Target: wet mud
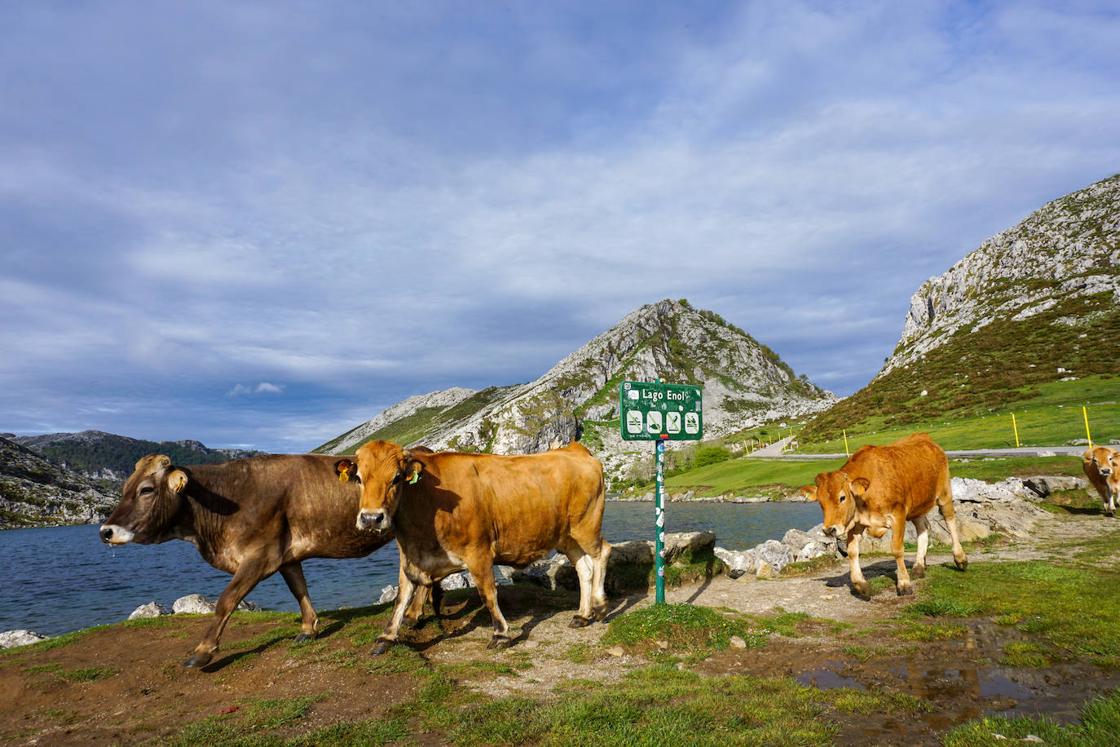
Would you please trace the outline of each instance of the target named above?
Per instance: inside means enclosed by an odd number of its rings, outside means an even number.
[[[1017,716],[1040,715],[1062,722],[1076,721],[1084,702],[1120,684],[1120,673],[1084,663],[1052,663],[1043,668],[1017,667],[1000,664],[1006,645],[1027,640],[1014,629],[977,619],[964,621],[967,629],[962,637],[941,641],[901,643],[886,633],[880,641],[868,636],[835,639],[813,638],[772,640],[764,651],[740,650],[713,655],[699,670],[710,675],[744,673],[760,676],[790,676],[805,685],[821,689],[847,688],[865,691],[904,693],[927,703],[931,710],[902,717],[872,714],[842,717],[842,730],[836,741],[841,744],[940,744],[945,731],[970,720],[991,715]]]

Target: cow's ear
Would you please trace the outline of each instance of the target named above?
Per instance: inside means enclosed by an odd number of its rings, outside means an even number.
[[[1088,464],[1095,460],[1093,449],[1087,449],[1083,454],[1083,463]]]
[[[167,482],[169,488],[176,494],[181,493],[188,483],[188,476],[183,470],[175,469],[168,475]]]
[[[425,466],[415,457],[413,452],[410,450],[404,452],[404,465],[401,472],[402,480],[409,484],[414,484],[419,480]],[[427,453],[426,449],[424,451],[416,453]]]
[[[808,485],[806,486],[802,486],[799,490],[800,494],[808,500],[817,501],[817,489],[815,485]]]
[[[858,498],[862,497],[866,492],[870,485],[870,481],[865,478],[860,477],[850,482],[852,495]]]
[[[350,480],[352,475],[355,480],[358,480],[357,469],[356,465],[351,459],[340,459],[335,464],[335,469],[336,473],[339,477],[340,482],[346,482]]]

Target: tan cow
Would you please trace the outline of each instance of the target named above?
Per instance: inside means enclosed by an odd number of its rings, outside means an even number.
[[[491,615],[494,632],[489,648],[509,646],[509,626],[498,606],[492,567],[496,563],[523,567],[556,549],[568,556],[580,580],[580,608],[571,625],[578,628],[606,615],[604,582],[610,546],[600,535],[606,493],[601,463],[579,443],[536,455],[517,456],[409,451],[392,442],[374,441],[360,447],[354,460],[340,459],[336,467],[341,475],[356,472],[362,484],[360,508],[356,521],[358,528],[379,531],[392,527],[401,552],[400,588],[393,615],[372,653],[381,654],[397,639],[399,628],[417,585],[433,584],[453,572],[467,568]]]
[[[892,549],[897,565],[897,591],[900,596],[914,593],[904,561],[905,521],[913,522],[917,534],[917,554],[913,569],[914,578],[923,578],[928,544],[928,514],[936,503],[947,523],[952,539],[953,554],[957,567],[963,570],[967,565],[967,558],[960,544],[952,497],[947,458],[943,450],[923,432],[904,438],[888,446],[865,446],[856,451],[839,470],[817,474],[814,486],[802,487],[802,493],[821,505],[824,516],[824,530],[827,535],[846,538],[852,586],[857,593],[865,598],[870,597],[870,587],[862,574],[858,552],[860,537],[865,530],[874,537],[882,537],[889,527],[892,531]]]
[[[1100,496],[1102,500],[1104,514],[1109,517],[1114,517],[1117,503],[1120,499],[1120,452],[1109,447],[1099,446],[1094,448],[1086,450],[1083,455],[1083,469],[1089,480]]]

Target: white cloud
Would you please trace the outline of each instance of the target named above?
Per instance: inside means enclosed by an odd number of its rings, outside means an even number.
[[[260,382],[254,386],[239,383],[227,392],[227,396],[232,397],[259,394],[281,394],[284,390],[284,386],[275,384],[268,382]]]

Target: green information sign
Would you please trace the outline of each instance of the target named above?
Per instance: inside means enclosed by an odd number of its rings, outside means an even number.
[[[621,435],[624,440],[701,440],[703,433],[702,394],[700,386],[643,382],[623,382],[620,386],[620,421]]]
[[[663,454],[667,440],[700,440],[703,432],[702,392],[699,386],[646,382],[623,382],[619,388],[619,410],[621,435],[624,440],[637,441],[655,441],[655,492],[654,497],[655,519],[655,603],[665,604],[665,564],[664,537],[665,527]]]

